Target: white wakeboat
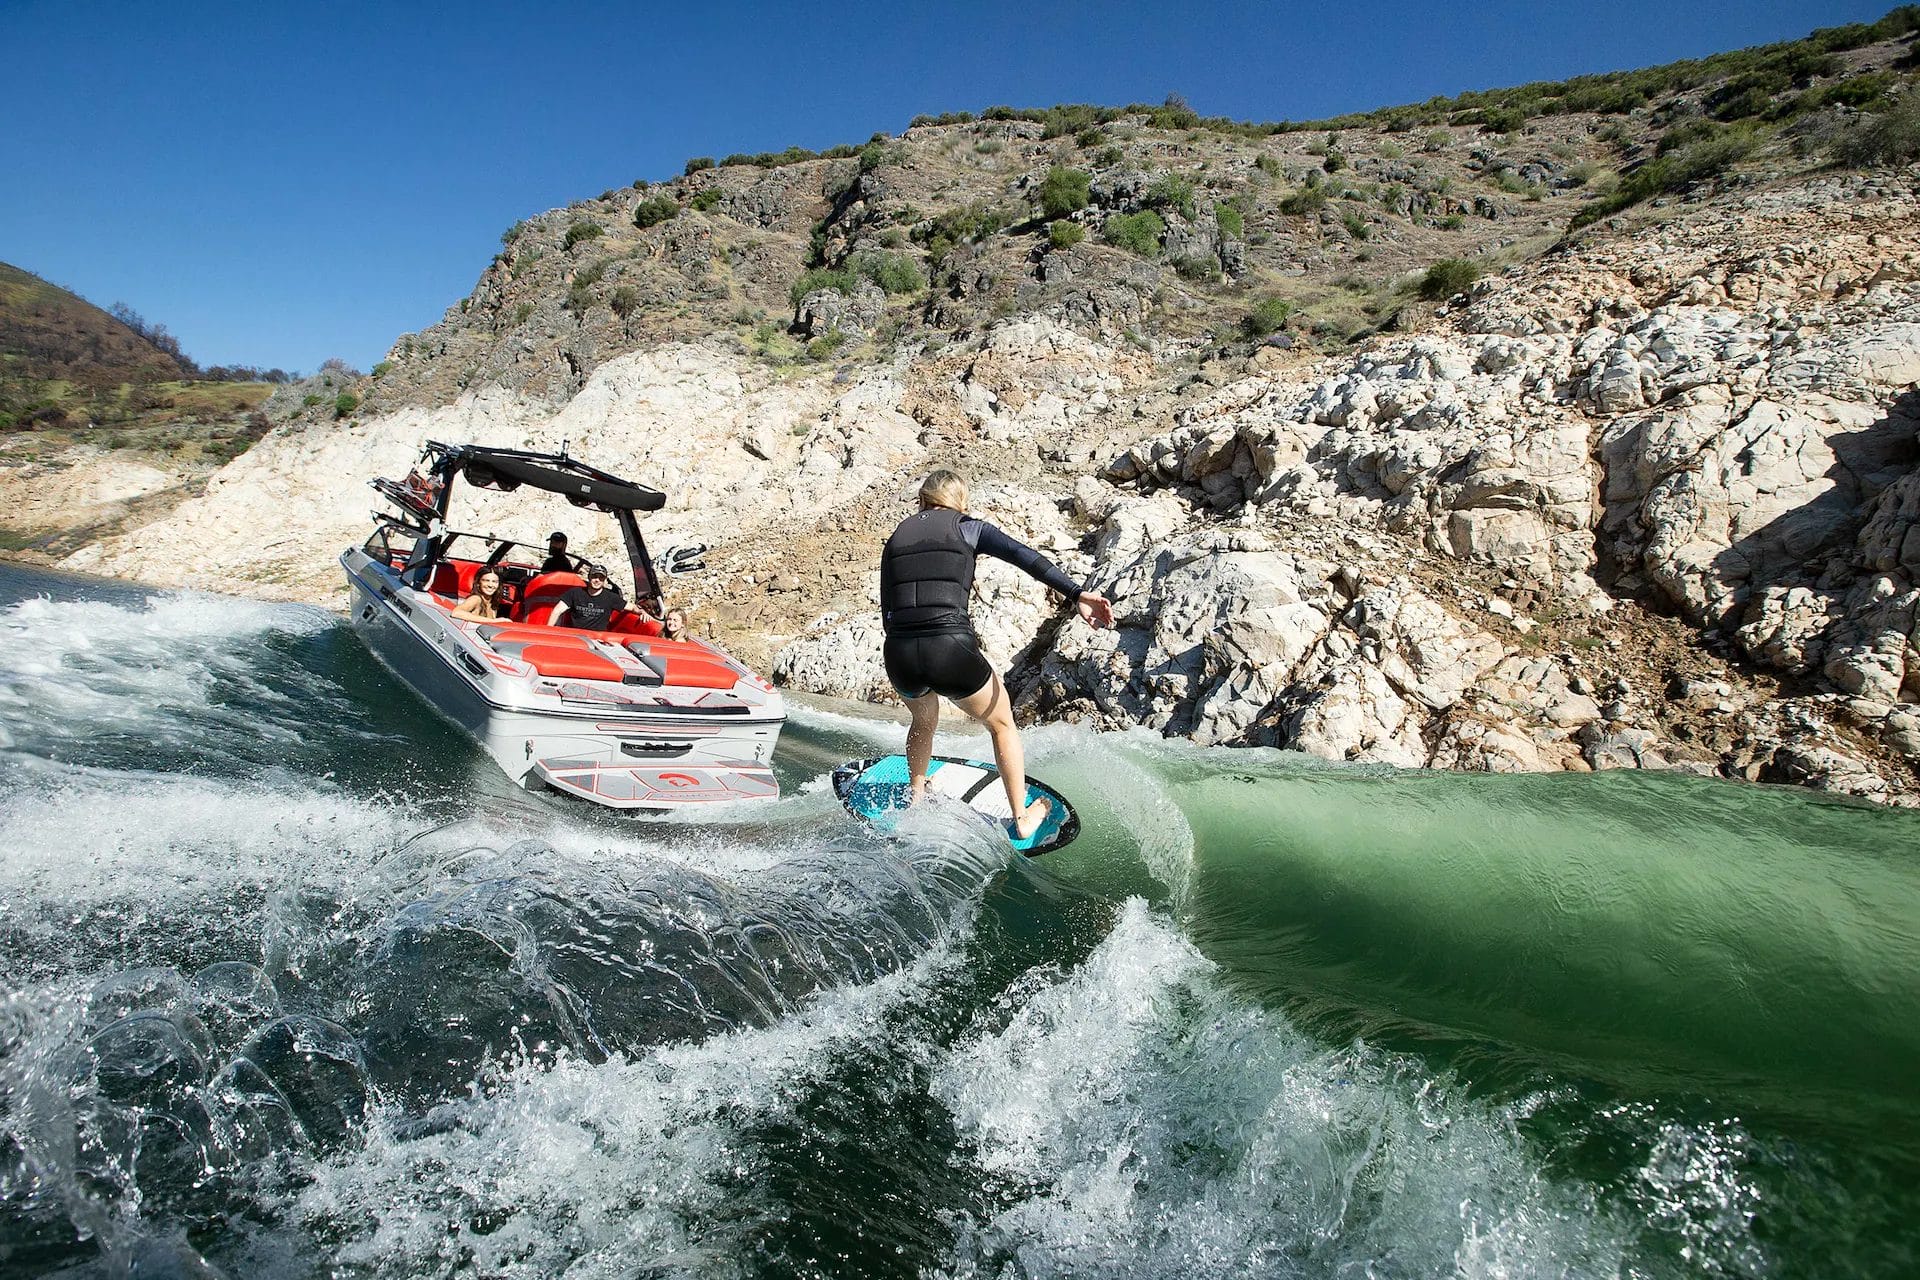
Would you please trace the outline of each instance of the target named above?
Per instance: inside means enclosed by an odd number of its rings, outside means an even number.
[[[547,788],[617,809],[668,810],[721,802],[778,798],[771,760],[785,717],[783,698],[769,684],[716,646],[699,639],[667,639],[662,633],[660,575],[640,533],[637,514],[662,508],[664,493],[619,478],[566,455],[428,442],[419,468],[402,480],[371,481],[394,510],[374,513],[377,528],[367,542],[342,554],[355,628],[375,655],[445,715],[473,734],[511,779],[529,789]],[[616,610],[602,631],[549,625],[555,606],[568,590],[586,584],[580,572],[537,569],[544,547],[508,538],[452,531],[446,523],[456,480],[508,493],[523,487],[564,496],[575,506],[609,515],[618,523],[633,572],[635,607]],[[451,612],[487,568],[502,576],[503,616],[493,619],[464,618]],[[668,572],[696,569],[700,547],[668,554]]]

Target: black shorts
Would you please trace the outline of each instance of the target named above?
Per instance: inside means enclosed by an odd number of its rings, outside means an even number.
[[[883,647],[886,674],[897,693],[904,699],[914,699],[933,692],[955,699],[967,697],[984,689],[993,677],[993,668],[981,652],[976,637],[962,632],[924,635],[888,636]]]

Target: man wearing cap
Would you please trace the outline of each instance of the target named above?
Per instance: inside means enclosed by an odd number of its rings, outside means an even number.
[[[624,598],[618,589],[610,586],[608,571],[601,564],[587,567],[585,587],[572,587],[558,601],[549,620],[550,625],[564,625],[582,629],[605,630],[611,621],[613,613],[625,607]]]
[[[573,562],[567,553],[568,539],[564,532],[556,531],[550,535],[548,555],[540,567],[540,572],[571,572],[574,568]]]

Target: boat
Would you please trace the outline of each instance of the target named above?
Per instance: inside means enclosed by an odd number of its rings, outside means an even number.
[[[667,811],[717,803],[776,799],[779,791],[770,763],[785,719],[784,701],[771,685],[717,646],[699,638],[669,639],[663,635],[661,575],[696,570],[703,547],[677,548],[656,565],[641,533],[639,515],[664,507],[665,495],[566,455],[430,441],[407,477],[369,481],[390,508],[375,511],[373,535],[340,557],[350,593],[353,627],[374,655],[441,713],[473,735],[513,782],[529,790],[548,789],[614,809]],[[455,530],[447,524],[456,486],[462,482],[477,489],[562,495],[577,507],[612,517],[621,533],[633,574],[632,604],[614,613],[602,631],[548,624],[564,592],[585,584],[580,559],[568,570],[541,571],[546,544]],[[499,571],[506,608],[495,620],[458,617],[452,611],[485,569]]]

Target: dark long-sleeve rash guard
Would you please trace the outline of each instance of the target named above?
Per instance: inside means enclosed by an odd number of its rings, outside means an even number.
[[[987,522],[968,515],[959,522],[959,531],[976,553],[987,555],[1014,566],[1072,601],[1081,594],[1081,587],[1075,583],[1050,559]]]

